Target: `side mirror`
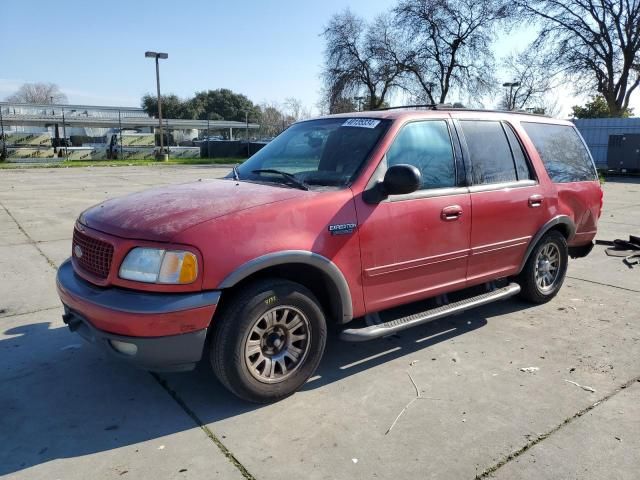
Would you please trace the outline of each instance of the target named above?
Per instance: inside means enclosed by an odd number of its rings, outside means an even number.
[[[363,193],[363,200],[367,203],[372,204],[379,203],[390,195],[399,195],[411,193],[419,189],[422,183],[421,172],[414,166],[406,164],[394,165],[388,168],[382,181],[378,181],[373,187]]]
[[[385,195],[394,195],[409,194],[419,189],[422,181],[420,171],[414,166],[406,164],[400,164],[389,167],[386,172],[382,184]]]

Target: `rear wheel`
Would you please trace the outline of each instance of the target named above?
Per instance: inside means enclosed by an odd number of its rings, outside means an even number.
[[[250,285],[229,301],[214,321],[210,357],[213,370],[220,381],[237,396],[249,401],[263,403],[279,400],[295,392],[314,373],[321,359],[326,340],[326,323],[321,309],[313,294],[303,286],[286,280],[266,279]]]
[[[529,301],[536,303],[545,303],[552,299],[559,291],[563,283],[566,274],[568,259],[568,250],[566,241],[563,235],[557,231],[551,231],[543,236],[531,253],[521,273],[518,277],[518,281],[522,288],[520,296]]]

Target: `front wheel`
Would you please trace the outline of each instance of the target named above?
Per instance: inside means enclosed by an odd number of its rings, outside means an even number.
[[[534,303],[545,303],[551,300],[558,292],[563,284],[566,273],[568,261],[568,249],[565,237],[559,231],[551,231],[543,236],[531,253],[524,267],[517,280],[522,289],[520,295],[523,298]]]
[[[290,281],[277,279],[266,279],[250,285],[233,297],[214,320],[210,357],[213,370],[219,380],[231,391],[239,397],[252,402],[265,403],[281,399],[295,392],[315,372],[323,353],[326,340],[326,322],[322,311],[313,293],[303,286]]]

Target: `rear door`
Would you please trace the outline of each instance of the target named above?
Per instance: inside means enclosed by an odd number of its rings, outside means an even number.
[[[595,166],[586,145],[573,125],[545,123],[522,121],[520,124],[529,138],[533,142],[548,175],[553,184],[557,197],[556,212],[571,217],[575,223],[576,230],[574,236],[569,240],[569,245],[584,245],[592,241],[596,234],[597,223],[601,213],[602,201],[602,191]]]
[[[498,277],[508,276],[517,273],[528,244],[546,220],[545,192],[537,180],[530,162],[513,128],[508,122],[495,120],[460,119],[456,124],[460,131],[468,163],[472,217],[470,249],[467,277],[469,285],[477,284]]]
[[[388,166],[400,164],[414,165],[422,174],[422,187],[412,194],[391,196],[380,203],[370,204],[363,201],[361,195],[356,197],[363,270],[363,285],[367,311],[376,311],[461,288],[465,285],[471,223],[471,208],[468,190],[464,186],[465,176],[459,148],[451,120],[447,118],[409,122],[401,128],[387,152],[372,181],[383,176]]]

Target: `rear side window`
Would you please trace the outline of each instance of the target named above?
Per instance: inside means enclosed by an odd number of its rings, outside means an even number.
[[[422,180],[421,189],[452,187],[456,185],[455,163],[451,140],[447,123],[443,121],[434,120],[430,121],[412,122],[403,127],[389,149],[386,156],[388,166],[403,164],[413,165],[421,172]]]
[[[561,183],[583,181],[591,181],[597,179],[597,173],[588,151],[578,134],[572,126],[558,125],[527,122],[522,122],[523,127],[535,146],[552,181],[556,183]]]
[[[513,130],[510,125],[503,124],[510,144],[516,169],[518,180],[523,180],[532,179],[531,170],[523,149]]]
[[[515,181],[518,179],[511,149],[504,130],[500,122],[494,121],[476,121],[464,120],[460,122],[469,151],[472,168],[472,180],[474,185],[480,185]]]

